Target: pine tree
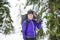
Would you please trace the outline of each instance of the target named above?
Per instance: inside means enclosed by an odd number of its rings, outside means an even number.
[[[10,13],[9,7],[6,7],[9,6],[9,3],[8,2],[0,1],[0,33],[7,34],[9,34],[13,32],[14,28],[12,24],[12,22],[13,22],[9,13]],[[8,5],[6,6],[4,5]]]

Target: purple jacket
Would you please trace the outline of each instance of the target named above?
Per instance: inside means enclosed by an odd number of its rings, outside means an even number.
[[[36,26],[39,30],[41,27],[41,22],[39,23],[37,23],[33,20],[28,20],[29,24],[28,25],[27,31],[27,35],[25,35],[26,25],[26,20],[25,20],[22,25],[22,31],[24,40],[26,40],[26,38],[32,38],[36,37]]]

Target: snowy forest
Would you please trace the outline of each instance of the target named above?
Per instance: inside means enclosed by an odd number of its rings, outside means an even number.
[[[22,31],[21,33],[22,27],[21,20],[22,22],[21,18],[22,20],[22,15],[25,15],[26,14],[29,9],[30,11],[30,9],[35,11],[38,16],[42,21],[42,27],[39,31],[37,28],[37,35],[36,39],[39,40],[60,40],[60,18],[59,20],[60,16],[60,0],[0,0],[0,40],[23,40]]]

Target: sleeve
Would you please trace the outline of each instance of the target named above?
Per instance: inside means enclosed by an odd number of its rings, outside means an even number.
[[[40,29],[42,24],[43,23],[39,22],[37,23],[36,21],[36,25],[38,29]]]
[[[24,21],[22,25],[22,29],[23,39],[26,40],[25,29],[26,31],[26,21]]]

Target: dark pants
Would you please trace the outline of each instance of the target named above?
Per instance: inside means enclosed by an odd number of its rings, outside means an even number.
[[[26,40],[36,40],[36,38],[26,38]]]

